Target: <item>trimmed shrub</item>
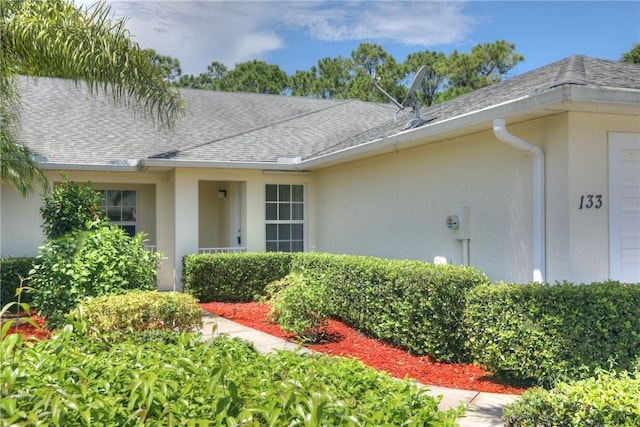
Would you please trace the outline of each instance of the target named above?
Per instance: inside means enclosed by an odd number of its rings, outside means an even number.
[[[27,280],[30,271],[33,267],[33,264],[36,258],[30,257],[19,257],[13,258],[0,259],[0,307],[12,302],[17,302],[18,298],[16,294],[18,288],[22,286],[28,286]],[[31,294],[28,292],[21,292],[20,301],[24,303],[31,303]],[[24,279],[21,283],[21,278]]]
[[[38,261],[31,273],[30,284],[34,289],[32,293],[34,306],[40,315],[46,317],[47,326],[54,329],[65,324],[65,317],[84,297],[94,297],[111,294],[121,294],[131,290],[153,290],[156,285],[156,270],[162,254],[150,252],[144,249],[144,235],[140,233],[134,237],[130,237],[120,227],[112,226],[89,231],[74,231],[54,240],[48,240],[40,250]]]
[[[202,311],[194,297],[185,294],[172,292],[142,291],[131,291],[122,295],[108,295],[82,301],[76,311],[76,316],[82,314],[95,329],[103,334],[118,332],[140,331],[151,329],[167,329],[177,331],[188,331],[202,327]]]
[[[282,279],[267,286],[267,294],[271,288],[274,292],[269,295],[269,305],[272,307],[268,316],[287,332],[292,332],[304,340],[317,344],[326,338],[329,318],[332,314],[330,292],[327,282],[317,278],[318,273],[309,271],[302,273],[294,272],[289,274]]]
[[[440,361],[453,362],[462,362],[470,360],[465,345],[467,338],[462,319],[466,302],[466,293],[473,287],[490,282],[485,276],[474,268],[446,265],[435,265],[417,261],[390,260],[371,257],[308,253],[296,256],[292,267],[294,271],[314,270],[322,273],[322,279],[330,291],[331,303],[335,317],[364,333],[406,350],[414,354],[427,354]]]
[[[195,297],[201,302],[222,301],[229,302],[247,302],[256,300],[265,295],[265,288],[270,282],[281,279],[289,273],[293,254],[268,252],[270,253],[197,254],[188,255],[183,258],[183,272],[182,281],[184,285],[184,291],[189,293]]]
[[[466,332],[462,320],[468,290],[480,284],[489,284],[488,278],[474,268],[446,265],[435,265],[417,261],[390,260],[372,257],[337,255],[321,253],[244,253],[238,254],[189,255],[183,259],[185,289],[201,302],[218,301],[241,302],[251,301],[264,297],[267,284],[285,277],[290,271],[313,275],[313,282],[329,290],[326,306],[332,308],[333,316],[362,332],[415,354],[427,354],[440,361],[461,362],[470,360],[465,346]]]
[[[627,426],[631,427],[640,425],[640,377],[637,372],[631,375],[625,372],[619,374],[598,372],[597,376],[572,383],[561,382],[549,391],[539,388],[532,389],[525,392],[521,399],[507,406],[504,411],[502,419],[507,427],[533,427],[556,426],[578,427],[601,426]]]
[[[628,369],[640,352],[640,285],[631,285],[610,281],[585,285],[562,283],[554,285],[533,283],[528,285],[504,284],[477,287],[470,292],[465,319],[469,337],[469,348],[475,359],[500,375],[547,385],[564,378],[577,379],[596,368],[608,368],[612,364],[623,370]]]

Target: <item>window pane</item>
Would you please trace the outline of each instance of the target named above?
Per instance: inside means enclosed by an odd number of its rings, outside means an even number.
[[[266,245],[266,251],[269,252],[274,252],[278,250],[278,247],[277,242],[267,242]]]
[[[303,240],[303,224],[293,224],[291,225],[292,231],[292,237],[290,237],[294,240]]]
[[[302,241],[293,241],[292,244],[292,251],[295,252],[303,252],[304,250],[304,245]]]
[[[108,207],[107,210],[107,216],[110,221],[120,221],[122,220],[120,207]]]
[[[266,203],[266,220],[270,221],[277,220],[277,203]]]
[[[122,191],[122,205],[126,207],[130,207],[135,208],[136,206],[136,192],[134,191]]]
[[[290,208],[290,204],[288,203],[280,203],[279,206],[279,215],[278,219],[281,220],[289,220],[291,219]]]
[[[266,227],[266,240],[270,241],[274,241],[278,239],[278,225],[276,224],[267,224]]]
[[[291,238],[291,225],[289,224],[279,224],[278,227],[278,240],[290,240]]]
[[[279,196],[279,201],[284,201],[286,202],[291,201],[291,186],[289,185],[280,185],[279,188],[280,193]]]
[[[120,206],[121,198],[121,191],[117,190],[110,190],[108,191],[107,192],[107,206]]]
[[[277,185],[266,185],[266,201],[277,201]]]
[[[304,189],[303,185],[293,185],[292,192],[292,201],[297,202],[303,202],[304,198]]]
[[[131,207],[124,207],[123,210],[123,221],[135,221],[136,219],[136,212],[135,208]]]
[[[291,252],[291,246],[290,242],[279,242],[278,245],[278,251],[285,252]]]
[[[292,219],[295,220],[303,220],[304,218],[304,205],[301,203],[293,203],[292,206]]]

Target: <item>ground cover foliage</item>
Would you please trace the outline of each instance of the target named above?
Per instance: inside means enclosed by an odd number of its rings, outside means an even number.
[[[99,339],[88,333],[90,326],[87,322],[72,321],[46,341],[24,342],[21,334],[8,335],[2,339],[2,383],[0,393],[0,425],[119,426],[172,426],[176,425],[221,426],[241,425],[246,426],[384,426],[422,426],[426,425],[453,426],[461,410],[438,411],[437,401],[412,382],[395,380],[354,360],[286,351],[265,355],[257,352],[244,341],[222,337],[203,344],[198,334],[151,330],[115,340]]]
[[[634,427],[640,425],[640,372],[636,368],[635,373],[599,371],[592,377],[574,382],[560,382],[551,390],[537,388],[525,392],[520,400],[508,405],[503,414],[502,419],[507,427],[544,427],[559,426],[576,427],[621,426]]]

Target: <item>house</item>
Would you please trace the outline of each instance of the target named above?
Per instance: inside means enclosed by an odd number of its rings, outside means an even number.
[[[318,100],[295,97],[191,90],[180,91],[189,110],[173,132],[158,131],[151,122],[136,119],[129,110],[111,104],[104,96],[92,96],[68,81],[48,78],[22,79],[21,139],[31,149],[53,185],[63,173],[76,182],[90,182],[104,192],[109,219],[133,232],[147,232],[149,245],[166,255],[158,276],[161,289],[179,289],[183,255],[198,252],[295,250],[355,254],[471,265],[482,270],[493,280],[524,283],[532,280],[586,282],[614,279],[640,283],[640,65],[579,56],[573,56],[438,105],[422,109],[420,122],[392,105],[348,100]],[[42,240],[39,196],[24,200],[5,185],[1,191],[1,257],[35,255]]]

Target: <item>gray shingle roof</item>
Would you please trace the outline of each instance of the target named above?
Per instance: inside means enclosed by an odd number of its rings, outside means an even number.
[[[283,96],[182,89],[181,93],[188,112],[177,124],[174,132],[158,131],[152,122],[134,116],[130,110],[113,104],[106,95],[91,96],[83,86],[66,80],[49,78],[20,78],[22,104],[20,139],[37,155],[46,156],[49,162],[62,164],[109,165],[125,159],[163,159],[205,162],[250,162],[276,163],[282,157],[309,159],[365,143],[383,136],[395,134],[403,129],[409,119],[401,116],[398,121],[393,120],[395,109],[392,105],[349,100],[322,100]],[[630,89],[640,89],[640,65],[574,56],[420,111],[421,116],[433,123],[545,91],[560,85],[576,85]]]
[[[600,59],[576,55],[472,92],[443,103],[421,109],[421,117],[432,124],[514,100],[541,93],[562,85],[577,85],[598,88],[640,89],[640,65]],[[406,121],[386,123],[338,144],[322,152],[316,153],[314,157],[359,145],[379,138],[397,134],[406,125]],[[640,105],[640,93],[638,102]]]

